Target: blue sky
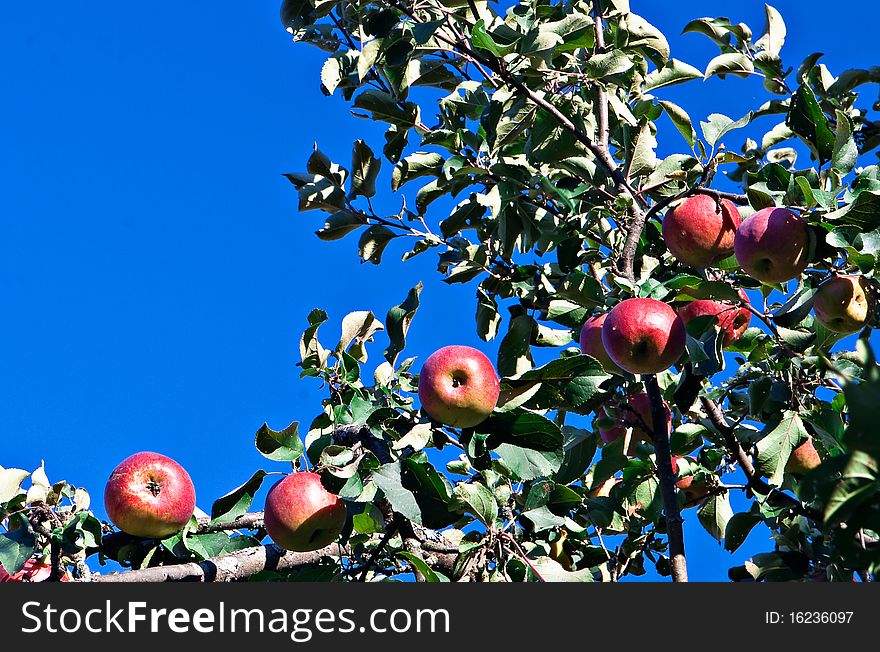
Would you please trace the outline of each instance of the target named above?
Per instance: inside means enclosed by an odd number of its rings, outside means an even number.
[[[0,50],[5,101],[0,106],[0,343],[0,439],[0,465],[33,469],[45,458],[50,479],[64,479],[91,490],[100,516],[102,487],[112,467],[131,452],[153,450],[172,455],[192,473],[203,509],[258,468],[272,468],[252,447],[253,432],[265,421],[277,429],[297,420],[307,424],[320,409],[321,392],[314,381],[298,379],[296,343],[310,309],[321,306],[332,316],[324,338],[335,344],[340,317],[352,310],[372,309],[381,317],[419,280],[424,281],[423,306],[413,325],[408,353],[422,357],[449,342],[476,345],[493,355],[495,346],[482,344],[473,332],[474,287],[441,284],[432,253],[402,264],[393,244],[382,267],[358,264],[354,240],[321,244],[312,233],[321,223],[318,213],[297,214],[295,192],[280,173],[303,169],[314,141],[335,160],[347,164],[353,139],[364,138],[380,150],[381,130],[351,116],[343,100],[321,95],[318,76],[324,53],[292,42],[278,22],[278,2],[208,2],[110,3],[14,3],[5,9]],[[827,4],[787,1],[775,3],[789,26],[783,58],[795,67],[805,55],[822,50],[833,73],[877,63],[872,22],[831,19]],[[724,15],[762,29],[762,2],[633,2],[634,10],[667,33],[675,56],[701,68],[718,52],[705,36],[679,34],[687,20],[703,15]],[[690,83],[662,95],[686,107],[696,121],[718,110],[736,119],[765,100],[759,84],[734,78]],[[728,566],[771,544],[756,534],[733,559],[703,532],[690,511],[686,522],[692,578],[724,580]],[[391,211],[400,206],[386,184],[377,205]],[[672,129],[660,152],[681,148],[683,141]]]

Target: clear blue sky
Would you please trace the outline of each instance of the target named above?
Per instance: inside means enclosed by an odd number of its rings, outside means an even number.
[[[352,309],[374,309],[381,318],[419,280],[424,281],[423,306],[412,327],[409,353],[423,357],[448,342],[477,345],[493,355],[495,347],[478,342],[473,328],[474,287],[441,284],[432,253],[402,265],[393,246],[381,267],[358,264],[354,240],[321,244],[312,234],[320,224],[318,213],[297,214],[294,189],[279,175],[302,168],[314,141],[337,161],[347,163],[353,139],[366,138],[378,151],[382,132],[350,115],[346,103],[318,91],[321,51],[292,43],[278,21],[278,2],[214,2],[90,3],[13,3],[5,8],[0,49],[3,101],[0,105],[0,344],[0,465],[33,469],[45,458],[50,479],[64,479],[90,489],[101,517],[103,484],[113,466],[133,451],[154,450],[176,457],[193,475],[202,509],[259,468],[273,468],[252,447],[253,432],[265,421],[277,429],[297,419],[306,425],[319,410],[322,395],[315,382],[298,379],[296,343],[310,309],[321,306],[332,316],[324,338],[335,344],[340,317]],[[822,50],[832,71],[877,64],[872,21],[843,21],[826,3],[777,1],[789,30],[783,58],[794,67],[809,53]],[[678,35],[687,20],[705,14],[747,21],[758,34],[764,22],[761,2],[633,2],[634,9],[667,33],[675,56],[702,68],[718,50],[702,35]],[[765,100],[756,83],[735,79],[692,83],[663,95],[687,107],[695,121],[717,110],[736,118]],[[733,559],[702,531],[690,511],[686,523],[693,579],[723,579]],[[771,545],[756,533],[736,559]],[[400,204],[385,187],[380,205],[391,211]],[[664,152],[683,143],[675,133],[660,145]]]

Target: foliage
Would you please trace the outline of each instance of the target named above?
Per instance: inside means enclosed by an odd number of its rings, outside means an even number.
[[[810,315],[815,288],[834,273],[860,273],[873,284],[880,262],[880,168],[865,161],[880,144],[880,128],[858,104],[861,87],[880,81],[878,68],[831,73],[814,53],[794,69],[782,64],[785,22],[769,5],[762,35],[724,18],[697,18],[683,29],[714,41],[720,52],[701,69],[673,57],[667,38],[621,0],[525,0],[506,9],[492,3],[425,0],[284,0],[281,20],[294,39],[328,53],[320,72],[321,89],[350,103],[353,115],[384,126],[384,142],[355,141],[350,162],[335,163],[316,146],[302,173],[289,173],[302,212],[323,212],[320,240],[356,239],[359,258],[377,266],[403,243],[403,260],[434,251],[446,283],[475,285],[475,329],[483,340],[500,339],[497,367],[502,377],[502,399],[491,417],[475,428],[458,431],[433,422],[414,404],[417,362],[405,356],[407,331],[420,306],[420,283],[382,321],[369,311],[346,315],[339,342],[326,349],[325,312],[313,309],[299,345],[301,376],[320,380],[329,393],[301,439],[296,424],[277,433],[264,425],[255,438],[266,459],[319,469],[327,487],[348,501],[350,520],[331,578],[383,577],[412,572],[422,579],[606,581],[643,573],[650,562],[662,576],[671,573],[668,529],[655,450],[649,441],[626,456],[622,441],[602,445],[591,420],[596,408],[636,391],[646,379],[611,373],[572,345],[584,320],[633,295],[681,304],[697,298],[737,299],[741,287],[764,299],[755,310],[761,322],[723,352],[712,322],[690,327],[686,358],[656,379],[673,410],[672,454],[694,456],[689,472],[710,487],[698,506],[698,520],[728,551],[736,551],[759,523],[771,530],[772,549],[729,571],[733,580],[843,579],[880,570],[880,445],[869,411],[880,395],[880,372],[868,345],[869,326],[851,351]],[[71,561],[93,549],[134,568],[215,556],[261,542],[259,525],[251,535],[204,531],[245,514],[267,473],[261,471],[215,504],[212,514],[168,540],[101,547],[101,529],[70,487],[22,490],[23,471],[0,470],[0,506],[13,526],[0,542],[0,562],[11,571],[38,546],[61,540]],[[807,272],[787,286],[761,284],[743,273],[732,256],[715,269],[695,270],[678,263],[665,249],[659,227],[662,210],[701,188],[711,188],[719,172],[741,185],[743,194],[722,193],[740,203],[742,215],[767,206],[787,206],[803,216],[815,237]],[[713,114],[695,126],[685,109],[663,98],[666,87],[714,77],[761,77],[769,99],[744,116]],[[803,478],[785,471],[791,451],[811,437],[824,462]],[[393,215],[375,211],[372,201],[387,176],[403,207]],[[23,512],[44,508],[62,516],[50,535],[34,532]],[[680,133],[681,153],[657,157],[658,129]],[[367,368],[372,341],[384,331],[389,340],[379,363]],[[733,514],[729,492],[745,490],[751,507]],[[742,484],[738,451],[754,464],[754,476]],[[552,349],[553,361],[536,367],[533,348]],[[440,469],[437,461],[451,446],[457,456]],[[764,124],[760,140],[739,136]],[[596,490],[616,476],[611,493]]]

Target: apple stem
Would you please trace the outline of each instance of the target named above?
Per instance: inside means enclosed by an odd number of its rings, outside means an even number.
[[[648,375],[643,377],[650,402],[653,427],[653,440],[656,456],[660,489],[663,500],[669,543],[672,576],[673,582],[688,582],[688,576],[681,516],[675,486],[675,474],[672,467],[666,411],[658,383],[655,375]]]

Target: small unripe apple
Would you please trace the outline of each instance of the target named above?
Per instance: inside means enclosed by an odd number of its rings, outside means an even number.
[[[418,392],[422,407],[434,420],[451,427],[466,428],[476,426],[487,418],[495,408],[500,392],[500,383],[492,362],[481,352],[468,346],[445,346],[428,357],[421,370],[418,385]]]
[[[804,271],[808,262],[810,239],[809,227],[803,219],[789,210],[782,208],[769,207],[760,210],[744,220],[737,230],[734,242],[734,249],[737,260],[744,271],[757,280],[769,283],[782,283],[796,278]]]
[[[152,538],[163,538],[180,531],[192,517],[196,506],[195,490],[191,478],[183,467],[171,458],[152,452],[141,452],[128,457],[114,469],[105,487],[105,507],[110,520],[121,530],[133,536]]]
[[[740,216],[736,205],[724,198],[719,202],[713,197],[707,194],[696,194],[688,198],[666,213],[662,223],[662,236],[667,247],[675,258],[686,265],[703,268],[716,264],[733,253],[735,233],[740,224]]]
[[[681,476],[680,462],[686,460],[693,464],[697,463],[695,459],[691,457],[675,456],[671,458],[672,468],[674,473],[678,479],[674,485],[683,492],[685,497],[685,507],[693,507],[709,494],[709,486],[705,480],[697,481],[695,475],[691,475]]]
[[[686,336],[684,324],[673,309],[663,302],[648,298],[631,298],[618,303],[608,314],[602,328],[602,342],[611,360],[621,368],[634,374],[653,374],[663,371],[675,363],[684,352]]]
[[[730,302],[707,299],[698,299],[685,304],[678,312],[679,316],[685,324],[698,317],[705,316],[714,316],[717,320],[716,327],[723,333],[722,345],[727,346],[739,339],[748,327],[751,319],[751,312],[742,305]],[[740,289],[739,293],[745,303],[748,303],[748,297],[744,291]]]
[[[298,472],[286,476],[274,485],[267,496],[264,513],[264,521],[267,533],[276,544],[291,551],[306,552],[321,549],[336,540],[345,525],[347,511],[344,501],[324,488],[319,475],[309,472]]]
[[[814,298],[813,309],[817,320],[830,330],[837,333],[850,334],[860,331],[867,324],[872,312],[867,283],[861,276],[850,276],[833,277],[821,284]]]
[[[586,320],[581,329],[579,339],[580,348],[581,352],[598,360],[607,372],[619,374],[623,372],[614,362],[608,354],[602,341],[602,327],[609,313],[603,313],[591,317]]]
[[[808,438],[805,442],[800,445],[793,450],[785,467],[785,471],[797,475],[802,475],[807,473],[821,464],[821,459],[813,443],[812,438]]]

